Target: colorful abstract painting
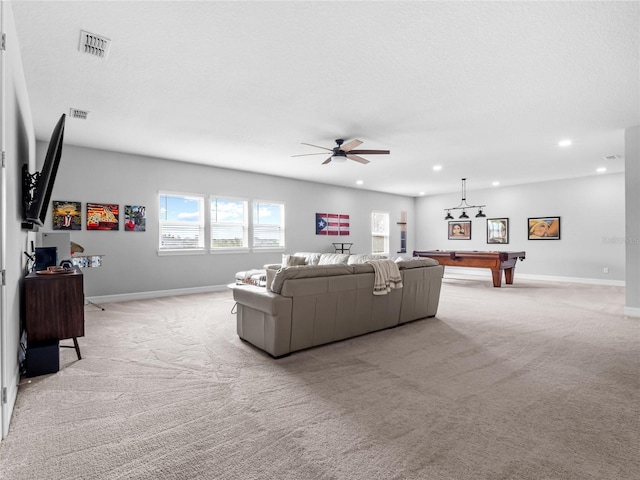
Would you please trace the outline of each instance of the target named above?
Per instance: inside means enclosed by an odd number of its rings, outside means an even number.
[[[52,214],[53,230],[81,230],[81,202],[67,201],[52,201]]]
[[[119,230],[119,205],[115,204],[87,203],[87,230]]]
[[[125,205],[124,210],[124,222],[125,231],[146,231],[146,208],[143,206],[129,205]]]

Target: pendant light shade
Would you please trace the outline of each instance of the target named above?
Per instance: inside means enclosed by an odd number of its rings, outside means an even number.
[[[444,220],[452,220],[451,210],[462,210],[462,214],[457,218],[462,219],[468,219],[469,217],[467,213],[466,214],[466,209],[478,208],[478,213],[474,216],[477,218],[482,218],[486,217],[482,209],[487,205],[469,205],[466,201],[466,178],[462,178],[462,196],[461,203],[455,207],[447,208],[445,210],[447,213]]]

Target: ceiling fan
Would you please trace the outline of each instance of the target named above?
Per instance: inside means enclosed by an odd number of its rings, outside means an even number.
[[[332,161],[339,162],[343,162],[349,159],[364,164],[370,163],[368,160],[359,156],[361,154],[389,154],[390,150],[353,150],[363,143],[362,141],[355,139],[343,145],[344,141],[343,139],[335,139],[337,146],[332,149],[306,143],[301,144],[306,145],[332,152],[331,154],[322,164],[327,164]],[[292,155],[293,157],[313,155],[326,155],[326,153],[313,153],[309,154]]]

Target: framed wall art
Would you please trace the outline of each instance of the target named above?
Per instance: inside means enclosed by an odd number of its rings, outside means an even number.
[[[124,210],[124,225],[125,231],[146,231],[146,208],[143,206],[129,205],[125,205]]]
[[[509,218],[492,218],[487,220],[487,244],[509,244]]]
[[[471,221],[448,221],[448,240],[471,240]]]
[[[105,231],[110,230],[119,230],[119,205],[115,204],[87,203],[87,221],[86,226],[87,230],[101,230]]]
[[[52,220],[53,224],[52,226],[53,230],[81,230],[81,202],[69,201],[54,201],[52,203]]]
[[[316,235],[344,235],[346,236],[350,234],[350,215],[338,214],[316,213]]]
[[[534,217],[532,218],[528,218],[528,240],[560,240],[560,217]]]

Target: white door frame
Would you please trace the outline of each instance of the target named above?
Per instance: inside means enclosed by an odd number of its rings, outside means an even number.
[[[9,365],[7,357],[7,333],[8,329],[7,320],[7,290],[5,277],[6,263],[6,220],[7,216],[6,205],[6,169],[4,156],[5,148],[5,58],[4,48],[0,48],[0,148],[2,155],[0,170],[0,269],[2,276],[0,283],[0,390],[1,394],[0,403],[0,440],[8,434],[11,411],[7,402],[8,383],[9,377],[8,371]],[[0,4],[0,32],[3,38],[5,33],[4,4],[3,0]]]

